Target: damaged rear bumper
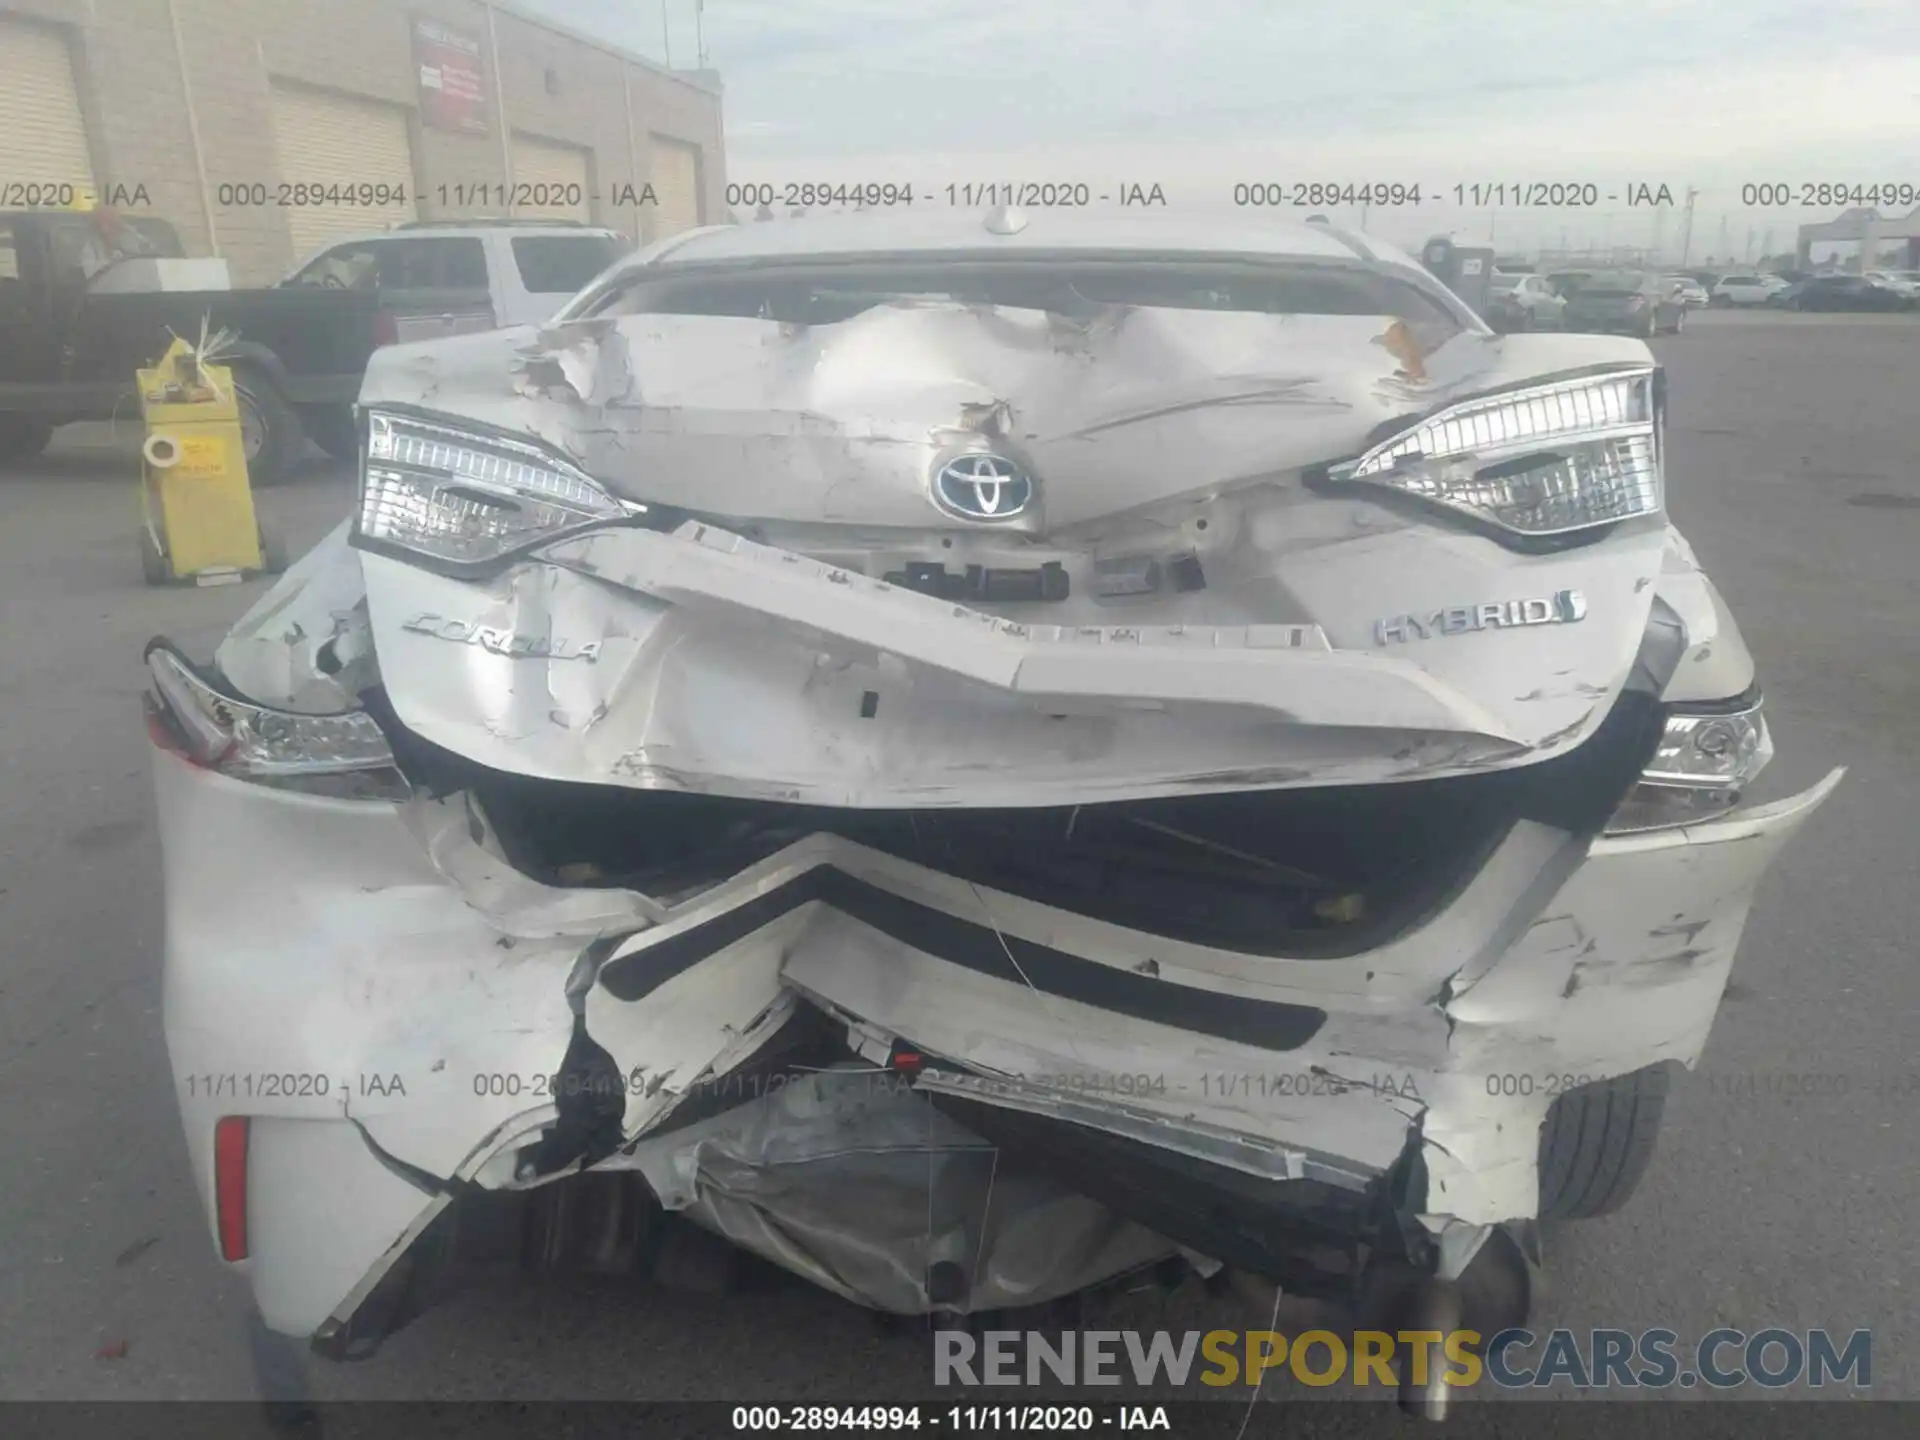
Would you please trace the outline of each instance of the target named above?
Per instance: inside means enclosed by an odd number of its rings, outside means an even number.
[[[1001,1306],[1044,1297],[1182,1249],[1282,1278],[1301,1239],[1370,1236],[1382,1226],[1494,1225],[1538,1212],[1540,1121],[1567,1088],[1700,1055],[1756,887],[1779,849],[1838,783],[1694,826],[1596,839],[1537,819],[1512,823],[1468,876],[1380,944],[1345,955],[1270,954],[1117,924],[835,833],[810,833],[684,899],[538,883],[509,864],[484,807],[465,794],[399,803],[329,799],[239,781],[155,753],[166,860],[166,1030],[186,1136],[217,1244],[221,1235],[214,1129],[224,1115],[248,1117],[245,1270],[267,1322],[284,1333],[337,1335],[462,1198],[538,1189],[584,1170],[638,1172],[661,1202],[855,1300],[894,1311]]]

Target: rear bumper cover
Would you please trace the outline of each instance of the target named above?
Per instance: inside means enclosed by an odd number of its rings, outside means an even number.
[[[521,1188],[521,1161],[559,1119],[554,1083],[581,1029],[622,1076],[621,1145],[588,1161],[615,1168],[699,1164],[672,1144],[675,1127],[798,1015],[824,1013],[876,1067],[908,1047],[926,1059],[914,1089],[989,1134],[1051,1133],[1148,1154],[1296,1215],[1339,1215],[1417,1155],[1423,1221],[1492,1224],[1536,1213],[1538,1123],[1562,1088],[1700,1055],[1757,885],[1780,848],[1838,783],[1839,771],[1799,797],[1685,828],[1590,840],[1523,820],[1466,887],[1430,919],[1374,951],[1338,960],[1254,956],[1158,938],[985,888],[836,837],[817,834],[677,906],[618,890],[562,890],[536,884],[498,860],[462,797],[396,805],[328,800],[231,781],[155,752],[166,861],[166,1031],[190,1155],[211,1218],[214,1121],[228,1113],[254,1116],[247,1273],[269,1324],[302,1335],[350,1314],[394,1259],[466,1187]],[[861,1295],[872,1303],[910,1309],[911,1298]]]

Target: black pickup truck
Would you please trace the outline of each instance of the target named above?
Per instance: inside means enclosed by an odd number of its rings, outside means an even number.
[[[0,211],[0,464],[37,455],[61,424],[82,420],[139,419],[134,372],[158,359],[176,334],[193,339],[225,329],[237,337],[228,348],[246,439],[250,474],[257,483],[271,483],[285,473],[308,435],[332,454],[351,453],[350,413],[369,358],[377,347],[398,338],[396,321],[377,292],[309,286],[205,291],[101,292],[104,271],[147,257],[183,257],[178,234],[162,220],[129,216],[107,229],[97,215],[60,211]]]

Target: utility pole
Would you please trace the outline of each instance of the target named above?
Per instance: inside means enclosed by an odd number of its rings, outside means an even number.
[[[1729,218],[1723,213],[1719,228],[1719,251],[1725,253],[1730,264],[1732,259],[1732,252],[1729,235]]]
[[[1680,266],[1683,270],[1688,263],[1696,199],[1699,193],[1695,187],[1689,186],[1686,195],[1680,262]]]
[[[670,32],[668,21],[668,13],[666,0],[661,0],[661,15],[665,64],[668,68],[672,67]]]
[[[696,50],[698,68],[705,70],[707,66],[707,54],[704,43],[703,17],[704,7],[704,0],[695,0]]]

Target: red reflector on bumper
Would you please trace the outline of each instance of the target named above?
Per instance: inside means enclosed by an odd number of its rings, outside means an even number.
[[[214,1145],[216,1214],[221,1256],[229,1262],[248,1258],[247,1209],[247,1170],[249,1123],[248,1118],[228,1116],[216,1121]]]

